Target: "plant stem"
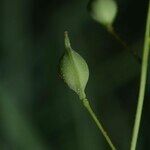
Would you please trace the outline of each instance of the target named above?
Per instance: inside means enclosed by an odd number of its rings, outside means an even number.
[[[108,143],[112,150],[116,150],[116,149],[108,135],[104,128],[103,128],[102,124],[97,118],[90,105],[88,99],[84,98],[86,99],[83,99],[83,104],[91,116],[92,118],[95,122],[97,126],[100,130]]]
[[[107,30],[120,44],[127,50],[132,54],[133,54],[133,55],[141,65],[141,58],[140,58],[135,50],[130,50],[129,46],[128,46],[124,40],[120,37],[113,27],[114,26],[107,26]]]
[[[140,86],[138,100],[137,108],[136,113],[135,121],[133,130],[133,134],[132,137],[130,150],[135,150],[136,148],[138,136],[140,125],[142,112],[144,99],[145,91],[146,82],[147,76],[148,65],[149,49],[149,45],[150,29],[150,0],[148,6],[148,11],[146,27],[145,37],[144,44],[143,54],[142,63],[141,73]]]

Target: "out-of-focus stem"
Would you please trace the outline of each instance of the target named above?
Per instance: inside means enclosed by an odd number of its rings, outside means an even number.
[[[141,64],[141,59],[135,50],[131,50],[124,40],[123,40],[115,30],[113,27],[114,26],[107,26],[107,30],[120,44],[134,56],[137,61]]]

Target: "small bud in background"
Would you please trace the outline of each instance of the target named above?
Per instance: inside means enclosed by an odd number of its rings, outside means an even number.
[[[84,91],[89,77],[89,70],[87,64],[83,58],[76,52],[71,48],[69,37],[67,32],[65,32],[65,46],[66,50],[60,62],[60,72],[62,76],[63,79],[68,86],[79,95],[80,99],[84,99],[86,96]]]
[[[93,19],[102,24],[105,26],[112,26],[113,23],[115,19],[117,12],[117,5],[115,1],[113,0],[92,0],[89,5],[91,11],[90,12]]]

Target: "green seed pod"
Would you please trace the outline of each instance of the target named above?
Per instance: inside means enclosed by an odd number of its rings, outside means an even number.
[[[65,46],[66,50],[60,62],[60,71],[63,79],[68,86],[79,95],[80,99],[84,99],[86,96],[84,91],[89,77],[89,70],[87,64],[83,58],[76,52],[71,48],[69,37],[67,32],[65,32]]]
[[[105,26],[111,26],[113,23],[115,19],[117,12],[117,5],[115,1],[113,0],[92,0],[92,2],[90,2],[91,11],[91,15],[93,19],[102,24]]]

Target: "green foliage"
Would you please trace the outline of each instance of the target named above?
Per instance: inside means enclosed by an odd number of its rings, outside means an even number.
[[[57,75],[58,62],[64,48],[62,37],[64,30],[69,29],[73,42],[79,49],[79,54],[83,54],[87,61],[90,69],[90,80],[86,89],[87,94],[99,119],[101,119],[115,145],[121,150],[128,150],[131,137],[131,129],[133,125],[135,111],[135,107],[137,103],[140,69],[140,65],[127,50],[119,44],[109,33],[104,30],[101,25],[91,19],[85,8],[90,0],[72,0],[68,1],[46,0],[12,0],[0,0],[1,11],[0,24],[1,35],[0,46],[0,83],[1,87],[0,98],[0,150],[32,150],[36,149],[57,150],[109,150],[108,145],[98,129],[87,115],[86,109],[83,111],[83,105],[79,105],[83,101],[76,101],[76,96],[73,98],[72,91],[67,90],[59,79]],[[146,9],[148,5],[148,1],[122,0],[116,0],[119,4],[117,18],[113,27],[119,35],[128,45],[132,50],[136,50],[140,58],[142,49],[143,33],[145,29],[145,23]],[[149,104],[150,90],[146,90],[145,104],[146,108],[142,117],[143,120],[140,132],[140,137],[138,143],[138,147],[144,150],[149,148],[150,143],[146,141],[149,137],[149,122],[150,106]],[[150,89],[150,80],[148,80],[146,89]]]

